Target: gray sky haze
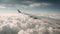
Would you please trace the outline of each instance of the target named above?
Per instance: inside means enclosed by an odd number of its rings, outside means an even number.
[[[32,13],[37,12],[37,13],[42,12],[47,12],[56,13],[54,12],[59,13],[60,13],[60,0],[0,0],[0,13],[6,13],[4,12],[11,13],[9,12],[14,13],[16,13],[18,8],[20,10],[23,12],[34,12]]]

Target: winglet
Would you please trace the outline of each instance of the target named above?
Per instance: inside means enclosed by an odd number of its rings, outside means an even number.
[[[22,12],[18,9],[17,8],[18,13],[20,13]]]

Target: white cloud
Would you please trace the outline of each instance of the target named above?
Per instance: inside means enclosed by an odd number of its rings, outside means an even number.
[[[49,6],[51,4],[47,3],[35,3],[28,5],[31,7],[38,7],[45,6]]]
[[[50,6],[52,4],[46,3],[34,3],[32,2],[26,5],[24,4],[19,5],[21,4],[16,4],[13,6],[20,8],[20,7],[25,8],[27,8],[38,7]]]
[[[27,8],[38,7],[50,6],[52,4],[48,3],[38,3],[27,1],[26,2],[22,2],[22,4],[0,4],[1,5],[0,8],[12,7],[21,8]]]
[[[39,6],[42,5],[38,3],[34,3],[29,5],[31,7]]]
[[[50,20],[45,19],[47,20],[44,19],[44,18],[39,19],[41,20],[37,19],[34,19],[29,17],[29,15],[22,14],[18,13],[20,14],[13,14],[9,15],[11,14],[7,14],[4,16],[3,17],[0,13],[0,34],[6,34],[4,33],[9,34],[59,34],[60,30],[59,29],[60,25],[58,25],[58,24],[54,22],[50,22]],[[7,16],[6,17],[6,15],[7,15]],[[59,20],[59,22],[60,22],[60,21]],[[49,22],[48,22],[48,21],[49,21]]]
[[[7,8],[4,6],[0,6],[0,8]]]

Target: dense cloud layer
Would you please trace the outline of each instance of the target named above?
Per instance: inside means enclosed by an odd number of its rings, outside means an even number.
[[[0,16],[0,34],[60,34],[60,25],[56,23],[52,22],[49,22],[49,19],[47,22],[47,20],[43,18],[39,19],[34,19],[29,17],[29,15],[20,14],[16,14],[14,15],[9,15],[5,16],[7,15],[3,16]],[[59,23],[60,23],[60,22],[59,21]]]

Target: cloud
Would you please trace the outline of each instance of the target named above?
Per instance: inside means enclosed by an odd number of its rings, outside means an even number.
[[[46,3],[32,3],[34,4],[30,4],[29,6],[34,7],[44,6],[48,6],[50,4]]]
[[[13,4],[14,5],[14,4],[19,4],[19,5],[29,5],[34,3],[50,3],[54,5],[57,5],[60,6],[60,4],[59,4],[60,2],[58,0],[57,1],[54,1],[54,0],[48,0],[48,1],[47,0],[5,0],[5,1],[4,0],[0,0],[0,3],[4,3],[4,4]],[[58,2],[57,2],[58,1]],[[32,6],[32,5],[31,5]]]
[[[35,7],[40,7],[42,8],[45,9],[46,6],[46,10],[47,8],[52,8],[51,10],[56,9],[56,10],[58,9],[59,10],[59,3],[56,3],[57,2],[52,0],[52,1],[51,0],[48,0],[48,1],[47,0],[6,0],[5,2],[4,0],[0,0],[0,4],[6,4],[5,6],[9,8],[19,8],[20,9],[20,8],[23,8],[24,9],[24,8],[28,8],[31,9],[31,8],[34,8],[35,9]],[[57,5],[57,6],[56,5]],[[37,10],[37,9],[36,9]],[[49,10],[50,10],[50,9]]]
[[[18,4],[16,4],[13,6],[20,8],[18,7],[29,8],[40,7],[50,6],[52,4],[46,3],[38,3],[28,2],[28,4],[20,4],[22,5]],[[24,1],[24,3],[25,3],[25,2]]]
[[[19,3],[21,4],[15,4],[15,7],[19,7],[28,8],[37,7],[41,7],[44,6],[42,7],[46,6],[50,6],[52,4],[43,2],[39,3],[30,1],[23,1],[21,2]]]
[[[0,6],[0,8],[7,8],[4,6]]]
[[[44,17],[39,20],[40,19],[34,19],[29,17],[29,15],[22,14],[18,13],[20,14],[11,14],[11,16],[7,14],[9,16],[4,15],[6,16],[1,16],[0,14],[0,34],[59,34],[60,32],[59,28],[60,30],[59,26],[60,28],[60,25],[57,24],[57,22],[52,22],[48,19],[49,20],[45,19],[44,18]],[[53,18],[52,17],[52,19],[53,19]],[[60,21],[59,20],[59,22],[60,22]]]
[[[16,7],[21,7],[26,8],[37,7],[45,6],[49,6],[51,4],[44,2],[39,2],[36,0],[36,2],[33,0],[24,0],[26,1],[22,0],[15,0],[11,1],[11,0],[8,2],[1,2],[1,4],[5,4],[5,6],[9,7],[13,7],[11,6]],[[1,8],[5,8],[7,7],[3,7]],[[2,1],[3,1],[4,0],[2,0]]]

